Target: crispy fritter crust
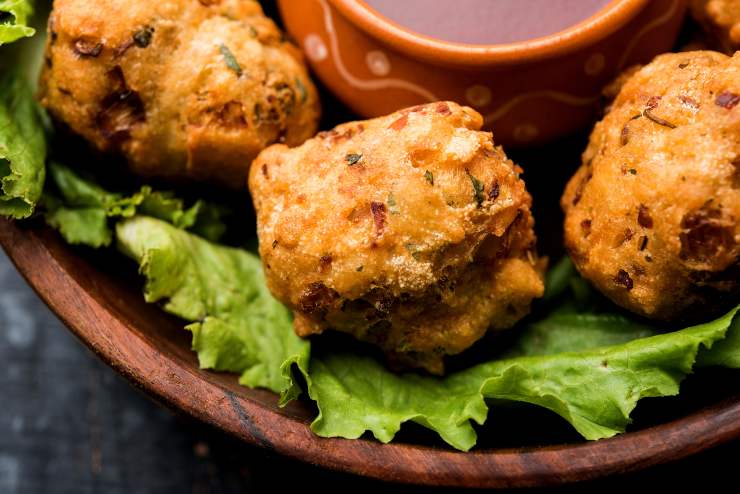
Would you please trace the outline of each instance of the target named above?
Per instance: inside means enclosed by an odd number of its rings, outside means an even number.
[[[736,50],[740,49],[740,1],[734,0],[691,0],[690,7],[692,15],[702,26],[707,33],[719,46],[717,46],[729,54],[733,54]]]
[[[132,170],[140,175],[215,181],[235,188],[245,187],[249,164],[262,149],[275,142],[297,145],[315,133],[320,110],[317,94],[296,47],[285,41],[275,24],[263,14],[259,3],[249,0],[133,0],[124,2],[112,0],[56,0],[49,21],[46,60],[41,79],[41,102],[56,117],[103,151],[122,151]]]
[[[627,309],[652,318],[668,320],[686,316],[695,308],[699,314],[737,295],[739,286],[740,232],[738,225],[740,208],[740,53],[732,58],[710,51],[660,55],[625,83],[604,119],[595,126],[581,166],[567,186],[561,203],[565,213],[565,245],[581,273],[609,298]]]
[[[542,264],[536,258],[530,197],[516,167],[492,141],[492,134],[479,131],[483,118],[475,111],[448,101],[406,109],[381,118],[343,124],[293,149],[277,144],[262,152],[252,167],[249,184],[257,213],[260,252],[271,292],[295,311],[295,331],[302,337],[332,328],[383,347],[394,363],[443,373],[443,355],[459,353],[484,335],[488,328],[509,328],[529,311],[531,299],[543,295]]]

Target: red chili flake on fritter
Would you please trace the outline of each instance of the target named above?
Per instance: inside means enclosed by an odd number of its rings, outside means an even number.
[[[100,55],[103,48],[103,44],[99,42],[83,38],[79,38],[74,42],[73,49],[78,56],[85,57],[90,57],[94,58]]]
[[[400,117],[392,123],[390,124],[389,128],[396,131],[399,131],[405,127],[407,123],[408,119],[408,115],[404,113],[404,115]]]
[[[679,95],[678,98],[682,103],[694,109],[699,109],[701,104],[694,99],[688,96],[683,95]]]
[[[657,108],[662,97],[660,96],[651,96],[648,100],[646,104],[646,109],[652,110],[653,109]]]
[[[586,219],[581,221],[580,225],[582,232],[584,238],[586,238],[590,235],[591,231],[592,220],[590,219]]]
[[[651,229],[653,226],[653,220],[649,213],[649,209],[641,203],[638,209],[638,224],[644,228]]]
[[[321,315],[327,311],[329,305],[333,302],[337,295],[335,291],[327,287],[322,282],[315,282],[308,285],[299,298],[299,305],[302,312],[310,314],[317,314]]]
[[[689,212],[682,218],[681,225],[683,231],[680,235],[681,247],[680,258],[697,262],[711,262],[715,257],[732,252],[735,245],[735,240],[733,230],[734,225],[731,219],[724,218],[720,209],[712,208],[708,204],[699,209]]]
[[[325,271],[331,266],[333,260],[331,255],[324,255],[320,257],[319,261],[319,265],[320,271],[324,272]]]
[[[494,180],[488,194],[488,197],[490,201],[495,201],[499,195],[500,193],[500,186],[498,181]]]
[[[385,204],[380,202],[371,202],[371,210],[376,228],[376,232],[377,236],[382,235],[385,229],[387,212]]]
[[[444,115],[448,115],[451,114],[451,110],[446,102],[441,102],[437,104],[435,109],[437,113]]]
[[[728,91],[724,91],[718,95],[715,101],[715,104],[728,110],[734,108],[740,101],[740,95]]]
[[[620,144],[623,146],[629,143],[629,136],[630,132],[628,127],[626,124],[622,129],[620,135]]]
[[[219,108],[211,110],[213,114],[213,122],[227,129],[235,129],[247,127],[247,120],[241,103],[237,101],[230,101]]]
[[[146,120],[146,115],[143,103],[137,93],[128,88],[122,70],[117,66],[107,73],[114,90],[101,101],[100,109],[95,118],[96,124],[103,136],[115,143],[119,143],[129,137],[131,128],[135,125]]]
[[[633,287],[633,281],[628,273],[624,269],[620,269],[617,274],[613,279],[615,284],[625,287],[627,290],[631,290]]]

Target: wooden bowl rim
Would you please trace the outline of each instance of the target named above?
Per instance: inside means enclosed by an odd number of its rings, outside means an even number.
[[[109,365],[157,401],[217,427],[250,443],[308,463],[383,480],[413,484],[478,487],[522,487],[561,484],[628,472],[679,459],[740,437],[740,397],[734,396],[674,421],[599,441],[541,447],[476,450],[465,453],[452,450],[397,443],[384,444],[366,439],[319,438],[310,431],[308,422],[287,415],[278,408],[270,408],[249,397],[256,392],[245,388],[238,394],[203,378],[203,371],[183,366],[142,338],[126,321],[116,318],[100,300],[96,299],[79,284],[79,280],[63,267],[49,247],[61,243],[42,229],[21,227],[9,220],[0,217],[0,243],[18,270],[40,297],[80,340]],[[77,306],[62,303],[63,294],[79,295]],[[218,407],[204,407],[203,403],[219,403]]]

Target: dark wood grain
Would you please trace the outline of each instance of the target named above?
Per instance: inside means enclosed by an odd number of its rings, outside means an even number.
[[[467,453],[459,453],[446,448],[399,443],[384,445],[372,440],[321,439],[313,435],[307,426],[314,412],[308,403],[296,402],[283,409],[278,408],[275,394],[239,387],[234,376],[200,370],[181,322],[168,316],[156,307],[143,303],[136,277],[124,282],[61,241],[54,232],[37,223],[18,224],[0,218],[0,242],[21,273],[47,304],[87,346],[129,380],[164,404],[218,427],[248,442],[309,463],[390,481],[439,485],[499,487],[549,485],[596,478],[612,474],[631,471],[681,458],[740,436],[740,397],[731,391],[692,412],[660,425],[649,427],[607,440],[526,448],[480,449]],[[121,258],[116,258],[126,271],[136,271]]]

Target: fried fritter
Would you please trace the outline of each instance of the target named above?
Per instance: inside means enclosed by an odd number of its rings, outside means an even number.
[[[309,78],[298,49],[286,41],[274,23],[263,15],[260,4],[251,0],[162,0],[158,1],[56,0],[49,19],[46,58],[41,80],[41,102],[57,118],[101,150],[123,152],[133,172],[146,176],[214,181],[232,187],[245,187],[249,164],[263,148],[277,141],[296,146],[315,133],[320,110],[316,90]]]
[[[699,22],[710,37],[718,44],[718,48],[720,48],[729,54],[733,54],[736,50],[740,49],[740,1],[736,0],[691,0],[690,9],[693,17]]]
[[[740,285],[740,172],[740,54],[730,57],[710,50],[662,55],[638,71],[625,83],[604,119],[596,124],[583,157],[583,164],[568,184],[561,203],[565,213],[565,245],[582,275],[617,304],[646,317],[667,320],[685,317],[695,309],[710,309],[737,296]]]
[[[260,252],[271,292],[295,311],[295,331],[303,337],[329,329],[339,330],[380,346],[398,366],[423,368],[433,373],[443,373],[443,356],[461,352],[483,336],[488,329],[509,328],[529,311],[531,299],[543,295],[542,262],[537,261],[529,196],[519,175],[521,171],[493,144],[491,134],[479,131],[483,118],[475,111],[448,101],[405,109],[381,118],[343,124],[310,140],[295,149],[276,144],[261,153],[250,172],[250,188],[257,213]]]

